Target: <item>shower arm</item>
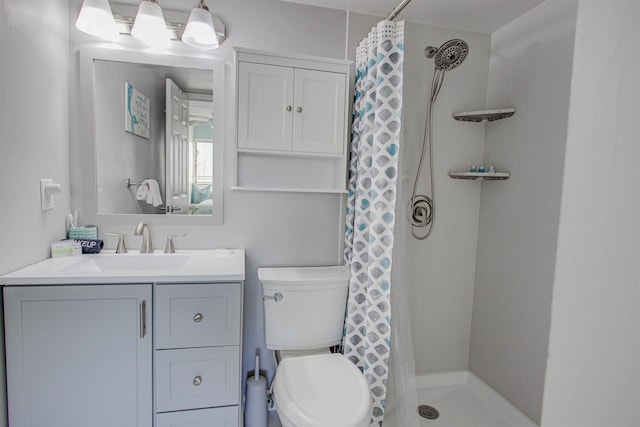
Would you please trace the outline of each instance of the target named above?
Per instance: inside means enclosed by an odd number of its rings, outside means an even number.
[[[395,20],[397,16],[411,1],[412,0],[404,0],[387,16],[386,20],[391,20],[391,21]]]

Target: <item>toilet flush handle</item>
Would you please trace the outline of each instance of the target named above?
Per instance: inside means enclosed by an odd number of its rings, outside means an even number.
[[[283,300],[283,293],[277,292],[272,296],[263,296],[263,301],[274,300],[272,301],[279,302]]]

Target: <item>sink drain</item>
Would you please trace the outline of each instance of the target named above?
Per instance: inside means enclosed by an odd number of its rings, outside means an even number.
[[[433,407],[429,405],[419,405],[418,410],[419,415],[424,418],[427,419],[433,420],[438,418],[439,414],[438,410]]]

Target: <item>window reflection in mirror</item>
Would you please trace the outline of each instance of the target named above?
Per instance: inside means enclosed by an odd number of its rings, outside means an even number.
[[[214,170],[213,143],[213,82],[211,70],[197,69],[96,59],[94,63],[94,90],[95,144],[98,214],[141,214],[212,215],[212,194]],[[127,186],[127,178],[132,185]]]

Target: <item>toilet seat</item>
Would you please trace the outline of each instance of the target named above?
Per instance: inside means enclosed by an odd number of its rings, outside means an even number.
[[[353,363],[342,354],[324,354],[318,355],[295,357],[283,360],[277,368],[273,386],[278,413],[284,415],[295,427],[353,427],[368,426],[371,415],[372,401],[368,385],[363,375]]]

